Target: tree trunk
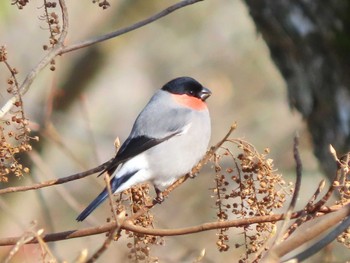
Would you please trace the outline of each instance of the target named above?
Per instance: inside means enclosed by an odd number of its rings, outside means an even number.
[[[321,1],[291,0],[276,1],[272,0],[245,0],[258,30],[262,35],[270,50],[272,58],[286,81],[290,106],[300,112],[307,123],[314,145],[314,152],[329,179],[334,177],[336,165],[329,151],[330,143],[337,150],[338,156],[350,151],[350,15],[350,1],[338,0]]]

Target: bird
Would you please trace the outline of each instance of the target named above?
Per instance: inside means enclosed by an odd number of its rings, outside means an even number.
[[[206,153],[211,135],[211,121],[206,100],[213,93],[192,77],[178,77],[166,83],[154,94],[135,120],[129,136],[121,146],[114,158],[99,175],[107,172],[110,177],[110,187],[112,193],[119,193],[137,184],[148,181],[153,184],[157,196],[154,200],[159,203],[163,202],[162,190],[169,186],[182,176],[190,172]],[[108,196],[107,187],[86,207],[76,219],[78,222],[82,221],[92,213]]]

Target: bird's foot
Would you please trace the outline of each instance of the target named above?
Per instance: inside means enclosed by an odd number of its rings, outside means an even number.
[[[154,202],[160,204],[164,201],[164,197],[162,191],[157,188],[155,188],[155,191],[157,195],[154,199]]]
[[[161,204],[164,200],[164,199],[163,195],[158,195],[158,196],[154,198],[154,202],[158,204]]]
[[[197,178],[198,173],[195,173],[189,172],[188,176],[189,174],[189,178],[194,179],[196,176]]]

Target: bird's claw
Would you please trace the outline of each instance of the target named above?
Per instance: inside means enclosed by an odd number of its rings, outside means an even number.
[[[197,178],[198,173],[194,173],[190,172],[189,174],[189,178],[194,179],[196,176]]]
[[[159,189],[155,188],[156,194],[158,195],[154,198],[154,202],[160,204],[164,201],[164,197],[163,194]]]
[[[156,196],[158,197],[154,198],[154,202],[158,204],[160,204],[164,201],[164,197],[162,196]]]

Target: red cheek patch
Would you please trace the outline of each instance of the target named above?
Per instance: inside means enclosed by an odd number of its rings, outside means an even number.
[[[201,99],[191,96],[185,94],[181,95],[177,94],[172,94],[173,99],[178,103],[183,106],[194,109],[195,110],[203,110],[207,108],[207,107],[206,103],[201,100]]]

